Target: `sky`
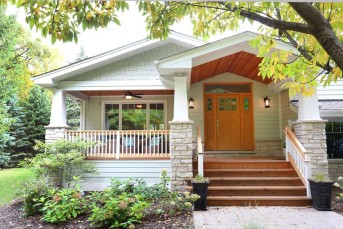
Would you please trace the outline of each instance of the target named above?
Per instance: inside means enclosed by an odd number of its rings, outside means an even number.
[[[30,31],[33,37],[41,39],[43,43],[53,48],[57,48],[63,57],[63,66],[76,59],[81,47],[85,50],[86,55],[89,57],[117,48],[147,37],[148,32],[146,30],[145,19],[138,10],[138,8],[134,2],[130,2],[130,10],[126,11],[122,13],[118,13],[118,17],[121,23],[121,27],[113,23],[109,24],[107,28],[95,30],[95,29],[83,31],[79,35],[79,40],[77,44],[74,42],[63,43],[58,41],[53,45],[51,43],[50,37],[44,38],[40,35],[40,31],[36,32],[35,27],[31,31],[25,20],[25,12],[21,9],[19,10],[14,7],[10,7],[9,13],[13,14],[17,14],[17,21]],[[245,31],[250,31],[257,32],[256,27],[258,26],[252,26],[247,22],[242,25],[238,31],[232,32],[227,32],[223,34],[218,34],[210,38],[209,41],[212,41],[220,39]],[[189,20],[184,20],[172,27],[174,31],[192,36],[192,26]]]

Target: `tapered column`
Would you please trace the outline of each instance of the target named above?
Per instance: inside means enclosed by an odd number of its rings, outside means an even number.
[[[188,112],[188,107],[187,88],[187,77],[185,76],[175,76],[174,79],[174,116],[173,121],[189,121]]]
[[[67,125],[66,110],[66,95],[65,91],[61,90],[55,90],[53,95],[51,108],[51,112],[50,123],[49,125],[44,128],[46,128],[46,132],[45,139],[47,143],[51,143],[59,139],[64,137],[64,134],[66,130],[70,129],[71,128]]]

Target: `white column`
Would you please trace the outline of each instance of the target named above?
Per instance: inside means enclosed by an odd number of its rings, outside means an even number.
[[[305,121],[312,120],[310,121],[318,120],[322,120],[320,117],[318,100],[316,88],[315,91],[313,95],[311,96],[306,96],[299,94],[298,116],[298,121]]]
[[[188,112],[188,107],[187,88],[187,77],[185,76],[175,76],[174,79],[174,116],[173,121],[189,121]]]
[[[61,90],[55,90],[53,95],[51,109],[51,115],[49,127],[68,127],[67,123],[66,114],[66,95],[65,91]]]
[[[83,101],[79,101],[80,109],[80,130],[85,130],[85,109],[86,105],[85,103],[87,102]]]

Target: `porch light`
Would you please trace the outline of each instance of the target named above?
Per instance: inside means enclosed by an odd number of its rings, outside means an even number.
[[[134,97],[133,96],[128,94],[126,96],[125,94],[125,99],[130,100]]]
[[[189,109],[194,109],[194,101],[192,97],[189,99]]]
[[[264,99],[265,108],[270,108],[270,100],[267,95]]]
[[[138,104],[135,106],[139,109],[140,109],[144,106],[142,104]]]

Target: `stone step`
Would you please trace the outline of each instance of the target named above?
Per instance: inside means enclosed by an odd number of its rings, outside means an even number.
[[[304,196],[207,196],[207,202],[208,206],[309,206],[312,204],[311,199]]]

